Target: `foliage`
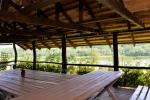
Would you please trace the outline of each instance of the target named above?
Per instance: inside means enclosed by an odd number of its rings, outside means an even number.
[[[61,66],[56,64],[36,64],[36,69],[42,71],[54,72],[59,73],[61,72]],[[17,64],[17,68],[21,68],[32,69],[32,63],[23,63],[25,62],[21,63],[23,62]]]
[[[0,71],[6,70],[6,66],[0,66]]]
[[[8,60],[8,53],[6,52],[1,52],[1,56],[0,59],[1,57],[0,61],[3,62],[7,62]]]
[[[95,46],[91,47],[77,47],[76,49],[72,48],[67,48],[67,63],[84,64],[98,64],[109,65],[113,65],[113,55],[112,48],[111,48],[108,46]],[[133,45],[119,45],[119,53],[118,51],[119,57],[119,61],[120,59],[119,65],[122,66],[146,66],[150,67],[150,51],[150,47],[149,49],[150,44],[136,44],[135,48]],[[130,86],[134,87],[140,84],[142,85],[146,85],[150,86],[150,71],[148,70],[140,70],[130,69],[132,70],[126,69],[120,69],[125,72],[125,73],[119,81],[119,85],[122,86]],[[44,61],[49,62],[47,61],[54,62],[62,62],[61,53],[61,49],[57,48],[52,48],[54,49],[46,49],[36,50],[37,52],[37,61]],[[98,70],[114,70],[111,68],[98,68],[87,66],[67,66],[68,70],[67,74],[83,74],[87,73],[91,71]],[[55,72],[60,73],[61,71],[61,65],[55,64],[38,63],[37,66],[37,70]],[[22,49],[18,47],[17,46],[18,56],[18,60],[29,61],[33,61],[33,53],[31,50],[27,50],[25,51]],[[8,60],[13,59],[14,56],[13,49],[9,48],[2,49],[0,49],[0,52],[4,52],[2,51],[8,52],[9,56]],[[20,62],[21,63],[17,63],[17,67],[24,68],[32,69],[32,63],[28,63]],[[5,67],[0,67],[0,70],[5,70]]]
[[[145,70],[133,69],[120,69],[124,72],[124,76],[123,74],[122,78],[119,79],[119,85],[121,86],[125,86],[136,87],[140,84],[141,85],[145,85],[150,86],[150,71],[149,70]]]

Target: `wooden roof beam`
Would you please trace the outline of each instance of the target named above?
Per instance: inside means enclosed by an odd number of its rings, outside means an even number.
[[[48,16],[40,9],[38,9],[37,12],[38,17],[43,17],[48,20],[49,20]],[[61,48],[61,46],[57,43],[58,42],[53,39],[50,40],[55,44],[56,47]],[[58,18],[59,20],[59,17]]]
[[[56,12],[56,16],[59,17],[56,19],[60,19],[59,18],[60,13],[62,13],[70,23],[74,23],[74,21],[72,19],[67,13],[64,9],[62,4],[60,3],[62,2],[57,2],[55,5]]]
[[[20,44],[19,43],[15,43],[24,50],[28,50]]]
[[[79,38],[80,37],[82,37],[86,43],[87,45],[91,47],[93,45],[90,43],[91,42],[87,40],[87,36],[86,38],[82,33],[83,32],[79,32],[80,34]],[[70,36],[66,36],[69,38],[70,38]]]
[[[2,33],[13,34],[23,36],[34,36],[38,37],[36,36],[41,37],[46,36],[46,33],[42,32],[44,33],[38,31],[30,30],[22,30],[18,29],[12,30],[4,28],[0,28],[0,32]],[[51,33],[49,32],[48,34],[52,36],[56,35],[53,33]],[[38,35],[37,36],[37,34],[38,34]]]
[[[28,44],[23,44],[24,46],[31,50],[32,50],[32,46],[31,48]]]
[[[134,47],[135,45],[135,40],[133,32],[131,32],[131,37]],[[129,21],[127,22],[128,30],[131,30],[131,23]]]
[[[9,0],[9,4],[17,10],[21,12],[21,10],[23,6],[21,5],[19,5],[15,3],[11,0]]]
[[[0,10],[3,11],[7,11],[9,7],[9,0],[1,0],[0,3]]]
[[[0,19],[4,21],[8,21],[12,22],[10,21],[15,21],[19,22],[32,24],[39,25],[45,25],[54,27],[66,29],[71,30],[76,30],[85,31],[96,32],[96,30],[92,28],[82,26],[78,24],[79,25],[66,23],[61,22],[57,22],[53,20],[48,19],[40,18],[33,16],[32,15],[32,19],[30,16],[25,16],[18,13],[4,12],[0,12]]]
[[[91,47],[93,45],[90,43],[91,42],[86,39],[88,38],[83,37],[85,42]]]
[[[47,6],[51,4],[55,4],[55,3],[59,1],[57,0],[42,0],[42,1],[32,4],[28,6],[26,6],[22,9],[21,10],[23,13],[28,14],[29,14],[33,11],[37,9],[41,9],[43,7]],[[73,1],[75,0],[60,0],[61,3],[68,3]]]
[[[79,0],[79,22],[80,24],[83,20],[83,5],[82,0]]]
[[[118,14],[132,23],[136,25],[141,28],[144,28],[144,24],[135,16],[125,8],[119,0],[97,0],[99,4],[100,3],[101,5],[101,3],[108,7],[114,11]]]
[[[83,5],[82,0],[79,0],[79,22],[82,22],[83,20]],[[94,16],[94,22],[92,19],[92,23],[98,22],[100,21],[96,19],[95,16],[92,15],[94,15],[92,11],[90,11],[90,15],[91,13],[93,18]],[[88,40],[87,42],[87,40],[84,36],[84,40],[88,43],[87,44],[91,45],[91,42],[90,44]],[[108,43],[110,42],[106,40],[107,44]],[[88,6],[87,4],[87,8],[90,8]],[[107,38],[105,35],[104,38]],[[84,23],[84,22],[83,21],[83,23]]]
[[[50,40],[55,44],[56,47],[61,48],[61,46],[60,46],[58,42],[57,44],[57,41],[53,39]]]
[[[77,46],[70,40],[72,39],[67,38],[67,40],[70,44],[72,47],[76,48]]]
[[[36,48],[40,50],[42,48],[40,47],[35,43]]]
[[[72,47],[76,48],[77,47],[70,39],[66,37],[66,39],[70,44]],[[66,35],[63,31],[59,30],[57,30],[57,33],[61,35],[64,34]]]
[[[59,17],[60,19],[60,13],[64,13],[63,14],[66,18],[66,20],[67,18],[69,22],[73,24],[74,24],[74,21],[72,19],[67,13],[64,9],[61,3],[59,2],[58,1],[55,5],[55,11],[56,17],[55,17],[57,21],[60,21]],[[72,45],[75,49],[76,45],[69,39],[66,40],[70,43],[71,47]],[[58,33],[62,34],[66,34],[61,32],[63,31],[58,30],[57,29]]]
[[[96,19],[96,17],[93,11],[92,10],[92,9],[88,4],[86,1],[87,0],[82,0],[82,2],[80,3],[84,4],[89,13],[93,19]],[[98,27],[98,33],[103,35],[103,30],[99,22],[96,22],[96,26]],[[111,47],[111,43],[110,43],[108,38],[106,37],[108,36],[104,36],[104,40],[105,39],[107,44]]]
[[[103,22],[112,21],[125,20],[125,19],[121,17],[119,17],[109,18],[111,17],[107,18],[97,17],[97,18],[90,20],[82,21],[82,24],[92,24],[98,22]]]
[[[4,35],[6,34],[0,36],[0,40],[1,42],[5,41],[3,42],[7,41],[11,42],[9,43],[15,42],[28,41],[35,40],[39,40],[36,38],[30,37],[26,37],[22,36],[24,37],[20,36],[18,36],[6,35],[8,34]]]
[[[41,42],[43,45],[50,49],[51,48],[53,47],[49,46],[46,42]]]
[[[17,24],[21,26],[24,30],[28,30],[27,25],[28,24],[24,23],[17,22]]]

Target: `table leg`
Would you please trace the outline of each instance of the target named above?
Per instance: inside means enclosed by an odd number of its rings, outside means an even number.
[[[111,98],[113,99],[111,100],[117,100],[116,96],[115,95],[111,90],[110,88],[106,88],[108,89],[106,90]]]

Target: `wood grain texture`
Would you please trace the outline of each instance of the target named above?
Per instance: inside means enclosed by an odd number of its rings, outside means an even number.
[[[69,79],[71,79],[78,76],[79,75],[68,75],[56,73],[48,72],[39,71],[29,70],[26,69],[25,72],[25,78],[23,78],[21,77],[21,73],[20,69],[14,69],[16,70],[4,71],[0,72],[0,89],[1,89],[8,92],[9,93],[15,96],[18,96],[30,93],[34,91],[40,91],[38,90],[43,89],[49,87],[54,87],[54,86],[59,84],[60,83]]]
[[[21,96],[17,98],[11,99],[14,100],[62,100],[62,97],[65,100],[85,100],[95,93],[95,92],[99,92],[103,90],[105,88],[111,85],[112,85],[112,83],[118,79],[122,74],[121,72],[102,71],[101,71],[95,71],[97,72],[93,72],[83,75],[79,76],[75,78],[70,79],[66,81],[64,81],[57,85],[52,87],[48,87],[45,89],[41,89],[38,91],[34,91],[31,93]]]

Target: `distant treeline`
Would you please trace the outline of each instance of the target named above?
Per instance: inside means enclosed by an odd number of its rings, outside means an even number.
[[[68,58],[72,58],[74,56],[81,56],[79,57],[86,56],[112,56],[113,54],[113,50],[112,46],[111,48],[107,45],[103,46],[105,45],[99,45],[101,46],[96,46],[90,47],[86,46],[86,47],[68,48],[67,49],[67,56]],[[150,56],[150,44],[137,44],[134,46],[131,44],[126,45],[128,44],[124,45],[119,45],[119,55],[128,56]],[[55,59],[55,61],[61,60],[61,49],[55,48],[53,49],[43,49],[37,50],[37,54],[39,59],[41,59],[41,57],[46,55],[48,57],[44,60],[51,58],[49,59],[53,60]],[[31,59],[32,57],[32,50],[27,50],[25,51],[19,47],[17,47],[18,55],[18,57],[28,57],[28,55]],[[9,57],[14,57],[14,55],[13,48],[11,47],[9,48],[0,48],[0,53],[3,52],[5,52],[9,54]]]

